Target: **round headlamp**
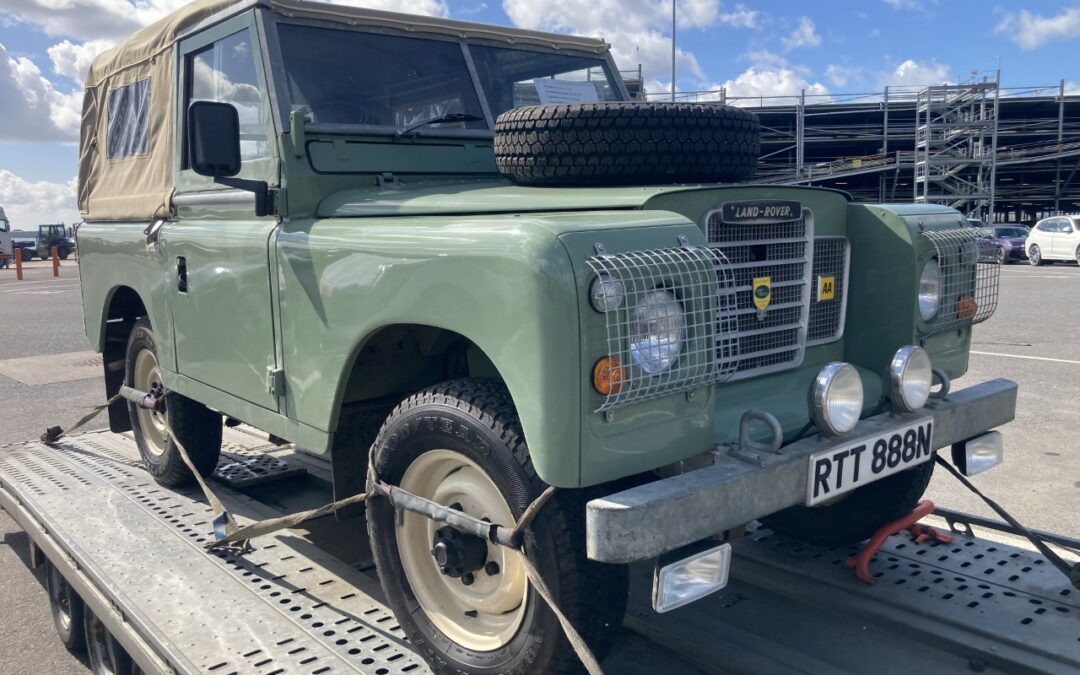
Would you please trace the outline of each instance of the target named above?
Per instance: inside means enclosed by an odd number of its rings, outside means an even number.
[[[928,322],[936,316],[939,310],[941,302],[941,273],[939,265],[936,259],[932,259],[925,264],[920,276],[918,301],[920,316],[924,322]]]
[[[898,412],[913,412],[922,408],[928,400],[932,385],[932,366],[930,358],[923,348],[909,345],[901,348],[894,354],[889,365],[890,388],[891,394],[890,398],[893,408]]]
[[[678,359],[686,334],[686,317],[674,293],[664,290],[657,290],[645,294],[637,306],[632,309],[629,342],[631,356],[635,364],[648,375],[656,375],[669,369]]]
[[[590,303],[595,310],[602,313],[617,310],[621,305],[625,296],[625,288],[621,281],[606,274],[600,274],[591,282],[589,292]]]
[[[863,389],[861,379],[857,371],[852,365],[842,362],[832,362],[823,367],[812,382],[810,393],[810,406],[811,416],[819,431],[828,435],[842,435],[852,430],[859,421],[863,405]]]

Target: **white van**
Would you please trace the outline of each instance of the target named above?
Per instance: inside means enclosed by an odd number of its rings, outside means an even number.
[[[0,269],[8,267],[12,261],[13,247],[10,224],[2,207],[0,207]]]

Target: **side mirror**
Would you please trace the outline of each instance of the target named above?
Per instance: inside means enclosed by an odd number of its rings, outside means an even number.
[[[234,176],[240,171],[241,165],[239,118],[236,108],[228,103],[204,101],[196,101],[191,103],[188,110],[187,141],[189,164],[196,174],[217,178]]]
[[[186,142],[189,165],[195,173],[213,178],[215,183],[254,193],[255,201],[255,215],[259,217],[268,215],[274,211],[275,206],[266,182],[234,177],[241,171],[240,127],[238,111],[232,104],[207,101],[193,101],[187,110],[187,137]]]

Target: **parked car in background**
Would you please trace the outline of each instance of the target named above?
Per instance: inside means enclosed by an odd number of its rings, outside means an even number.
[[[35,252],[40,259],[45,260],[50,258],[52,248],[56,248],[58,257],[65,261],[75,249],[75,242],[68,227],[62,223],[58,224],[51,224],[39,225],[36,239]]]
[[[1026,240],[1026,248],[1030,264],[1038,266],[1045,262],[1062,261],[1076,261],[1080,264],[1080,215],[1067,215],[1047,218],[1038,221]]]
[[[987,229],[986,239],[995,246],[999,262],[1006,264],[1027,259],[1027,252],[1025,243],[1030,231],[1025,227],[1014,225],[1000,225]]]

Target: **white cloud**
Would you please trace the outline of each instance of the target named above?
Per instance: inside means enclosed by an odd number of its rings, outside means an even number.
[[[1073,39],[1080,36],[1080,8],[1070,8],[1055,16],[1048,17],[1022,10],[1018,14],[1008,13],[998,24],[995,29],[996,33],[1005,35],[1012,41],[1023,49],[1035,49],[1052,41]]]
[[[883,0],[884,3],[895,9],[902,10],[924,10],[923,3],[919,0]]]
[[[1067,81],[1065,84],[1065,95],[1080,95],[1080,82],[1075,82]]]
[[[48,54],[53,65],[53,71],[57,74],[73,79],[81,84],[85,81],[87,72],[93,60],[97,55],[113,46],[112,40],[99,39],[76,44],[66,40],[54,45],[48,49]]]
[[[788,36],[781,38],[781,42],[786,52],[799,48],[806,47],[819,47],[822,43],[822,37],[817,33],[815,25],[812,20],[807,17],[801,17],[797,26]]]
[[[4,102],[4,124],[0,126],[0,140],[46,140],[73,141],[77,139],[81,113],[81,92],[66,94],[57,90],[42,74],[36,64],[24,57],[12,58],[0,43],[0,101]]]
[[[748,9],[745,5],[740,3],[735,5],[734,10],[729,12],[721,12],[718,16],[718,21],[723,24],[733,27],[755,29],[760,28],[759,19],[761,14],[757,11]]]
[[[956,81],[949,66],[932,61],[919,63],[911,58],[898,65],[894,71],[882,75],[879,82],[883,86],[921,86],[951,83]]]
[[[861,79],[863,72],[861,68],[844,66],[835,64],[828,64],[825,71],[825,76],[831,84],[839,87],[843,87],[855,80]]]
[[[76,178],[72,179],[66,183],[59,183],[44,181],[27,181],[7,170],[0,169],[0,201],[14,229],[27,230],[36,230],[36,224],[51,222],[63,222],[71,224],[79,220],[76,202]]]
[[[670,71],[671,47],[670,38],[671,0],[548,0],[542,3],[535,0],[503,0],[502,7],[514,25],[524,28],[604,37],[612,46],[612,55],[621,69],[629,69],[641,63],[650,91],[671,91],[667,76]],[[705,28],[720,25],[736,28],[757,28],[760,14],[739,3],[726,12],[719,0],[681,0],[678,5],[678,26],[680,30]],[[679,49],[676,58],[679,78],[706,80],[699,63],[692,53]]]
[[[808,97],[814,97],[815,102],[825,102],[830,90],[821,82],[813,82],[808,79],[809,74],[805,68],[790,64],[782,57],[767,51],[756,51],[746,54],[752,65],[736,77],[725,82],[712,85],[710,89],[724,89],[728,102],[737,105],[758,105],[761,101],[760,97],[786,97],[786,101],[774,99],[771,103],[791,103],[791,99],[805,92]]]

